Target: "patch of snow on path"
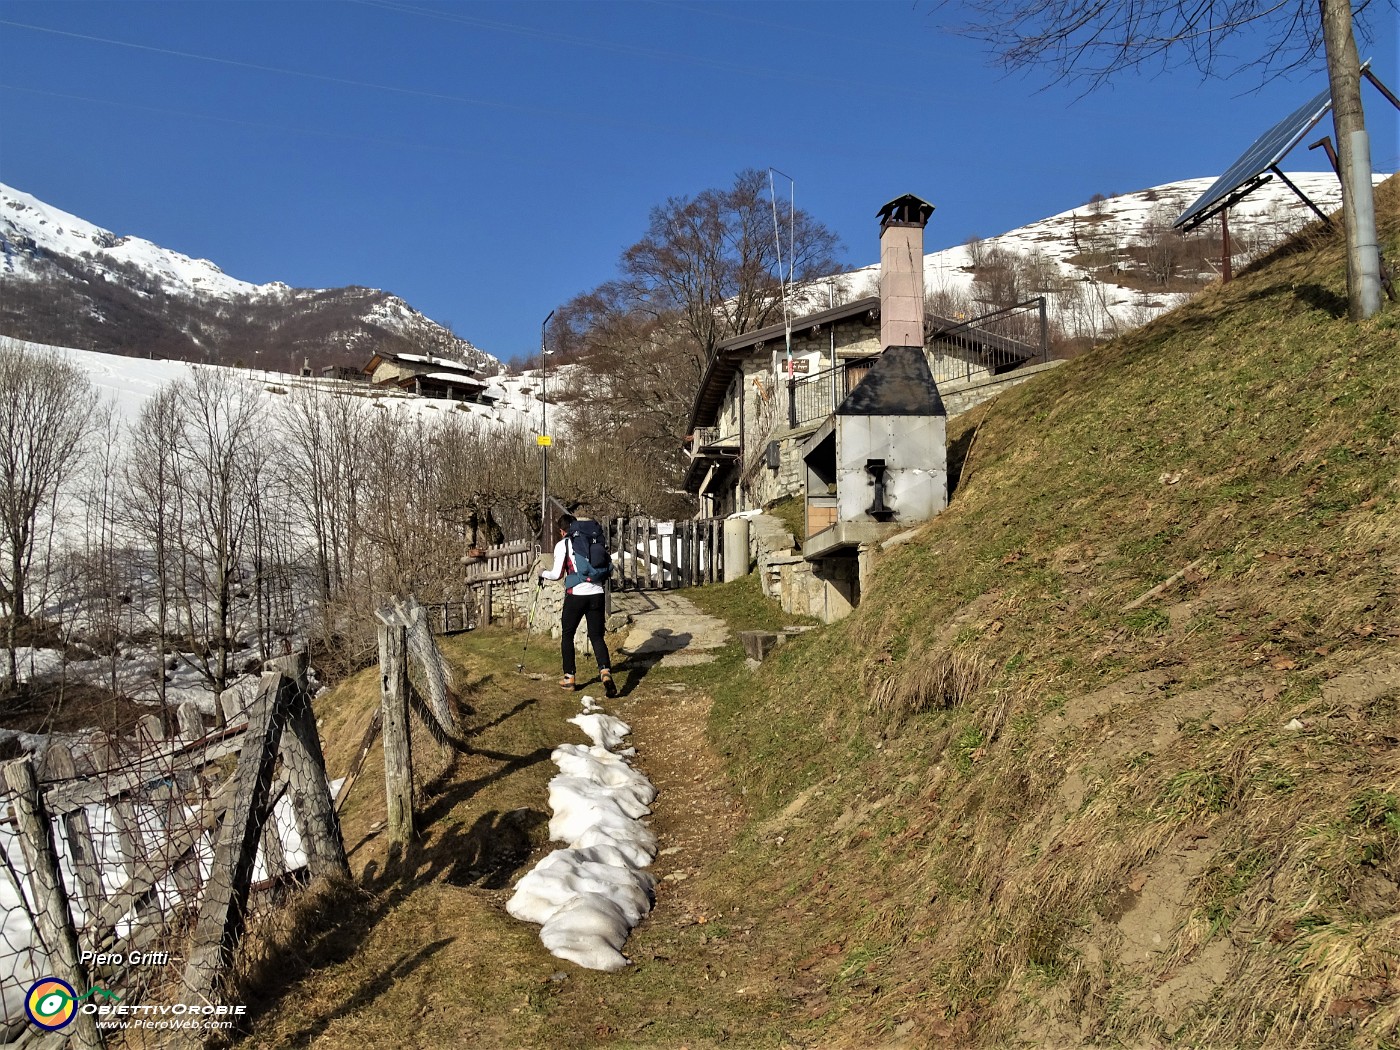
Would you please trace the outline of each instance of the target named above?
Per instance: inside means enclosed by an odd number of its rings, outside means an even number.
[[[550,840],[566,843],[565,848],[553,851],[519,881],[506,909],[514,918],[541,924],[541,942],[553,955],[589,969],[617,971],[630,964],[621,949],[631,931],[651,910],[655,880],[645,869],[656,856],[656,836],[641,822],[657,792],[648,779],[626,762],[635,749],[617,750],[631,730],[625,722],[601,712],[592,698],[583,697],[583,713],[568,721],[580,727],[592,740],[591,746],[563,744],[550,756],[561,771],[549,784]]]

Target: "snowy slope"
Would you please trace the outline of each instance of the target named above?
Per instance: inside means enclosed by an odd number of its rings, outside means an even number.
[[[38,278],[44,274],[43,259],[54,256],[76,257],[90,256],[100,270],[119,280],[110,265],[114,263],[133,266],[158,277],[169,290],[227,300],[287,291],[287,285],[276,284],[259,286],[230,277],[208,260],[190,258],[135,236],[120,236],[43,202],[29,194],[0,184],[0,274],[14,278]]]
[[[37,350],[58,352],[84,371],[103,401],[111,403],[124,429],[137,421],[142,405],[161,389],[180,378],[189,376],[192,368],[218,366],[196,366],[180,361],[143,359],[63,347],[53,347],[16,340],[16,344]],[[527,435],[538,434],[541,419],[538,372],[526,372],[519,375],[501,375],[489,380],[488,392],[499,399],[494,405],[442,401],[420,397],[398,391],[373,390],[375,402],[406,416],[437,421],[448,411],[465,412],[487,427],[522,428]],[[254,369],[228,369],[231,375],[261,390],[263,398],[270,403],[277,401],[291,388],[308,387],[355,396],[369,396],[372,390],[364,385],[330,379],[308,378]],[[550,369],[551,392],[565,387],[562,381],[567,371],[578,366]]]
[[[981,249],[999,248],[1023,258],[1040,255],[1065,282],[1092,282],[1101,287],[1112,324],[1129,328],[1177,306],[1188,293],[1139,288],[1125,278],[1121,284],[1111,266],[1093,265],[1104,253],[1123,260],[1147,244],[1157,230],[1167,227],[1215,181],[1214,176],[1165,184],[1140,191],[1100,199],[983,240]],[[1236,267],[1275,245],[1317,217],[1285,184],[1275,179],[1262,186],[1229,212]],[[925,288],[928,293],[972,297],[974,292],[973,249],[966,243],[925,254]],[[877,294],[879,267],[877,263],[838,277],[815,282],[806,290],[806,310],[825,309],[833,294],[841,301]],[[1289,173],[1288,178],[1326,214],[1341,207],[1339,179],[1330,172]],[[1213,266],[1182,277],[1204,283],[1219,277],[1220,222],[1211,219],[1195,233],[1213,259]],[[938,217],[936,211],[925,233],[926,245],[938,241]],[[1377,175],[1377,184],[1389,176]]]

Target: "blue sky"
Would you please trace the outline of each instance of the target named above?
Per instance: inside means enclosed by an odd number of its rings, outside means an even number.
[[[1326,85],[1323,69],[1265,82],[1254,72],[1208,81],[1190,67],[1121,79],[1084,97],[1082,86],[1048,86],[1044,73],[1006,75],[975,42],[945,31],[960,8],[917,0],[809,3],[632,2],[187,2],[0,2],[0,180],[101,226],[214,262],[237,279],[312,287],[358,284],[390,290],[499,358],[518,358],[537,349],[544,315],[563,301],[614,276],[618,254],[643,234],[649,209],[671,197],[727,185],[741,168],[775,169],[790,176],[797,203],[839,234],[850,266],[878,262],[876,209],[906,191],[936,205],[925,243],[929,251],[1002,232],[1108,194],[1222,172],[1258,135]],[[1400,116],[1368,85],[1363,88],[1377,170],[1400,168]],[[1361,51],[1392,90],[1400,89],[1393,27]],[[1299,147],[1285,170],[1323,169],[1322,153]],[[777,177],[778,197],[786,203],[790,184]]]

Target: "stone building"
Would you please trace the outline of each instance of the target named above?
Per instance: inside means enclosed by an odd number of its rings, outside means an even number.
[[[463,363],[444,357],[407,353],[378,352],[363,369],[374,385],[394,387],[423,397],[468,402],[482,402],[493,400],[487,393],[487,383],[477,370]]]
[[[792,537],[789,550],[755,549],[766,586],[788,609],[830,621],[845,615],[856,604],[875,544],[934,516],[947,505],[946,420],[954,403],[960,412],[1044,367],[1045,341],[1037,348],[958,319],[925,315],[923,280],[923,232],[934,206],[907,194],[880,208],[881,294],[724,340],[708,361],[691,414],[687,443],[691,458],[684,485],[699,497],[701,517],[764,509],[787,497],[802,499],[802,535]]]

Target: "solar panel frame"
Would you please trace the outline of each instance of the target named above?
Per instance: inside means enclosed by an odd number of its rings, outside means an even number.
[[[1263,134],[1189,207],[1173,223],[1173,229],[1180,229],[1188,224],[1197,225],[1229,202],[1225,200],[1239,188],[1272,168],[1297,145],[1331,108],[1332,103],[1329,86]]]

